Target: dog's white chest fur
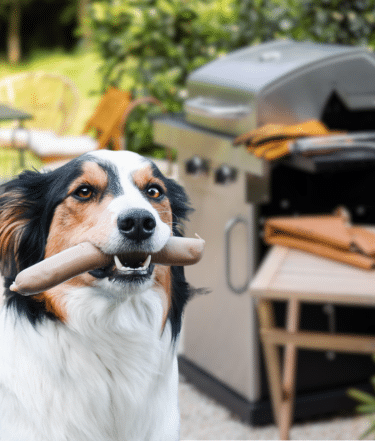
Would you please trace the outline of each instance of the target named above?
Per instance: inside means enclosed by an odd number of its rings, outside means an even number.
[[[162,308],[158,293],[151,290],[131,297],[119,304],[104,297],[99,289],[95,293],[91,287],[71,292],[67,306],[70,318],[67,324],[51,321],[35,329],[29,322],[10,310],[3,309],[0,314],[0,351],[2,358],[0,365],[0,441],[174,441],[178,440],[179,420],[177,398],[178,377],[176,357],[172,347],[170,329],[168,324],[161,337]]]

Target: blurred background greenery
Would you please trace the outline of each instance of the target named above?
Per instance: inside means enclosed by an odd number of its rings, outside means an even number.
[[[289,38],[319,42],[366,46],[373,49],[375,45],[375,0],[12,0],[0,0],[0,51],[2,58],[0,65],[0,79],[9,74],[26,70],[41,70],[65,75],[75,82],[81,94],[81,103],[77,119],[71,131],[79,134],[85,121],[91,114],[101,94],[110,84],[131,91],[134,97],[152,95],[161,100],[170,112],[182,111],[182,103],[186,95],[185,83],[189,73],[210,61],[238,48],[274,39]],[[161,148],[153,144],[149,115],[158,111],[149,107],[137,109],[132,115],[126,132],[128,149],[160,157],[164,154]]]

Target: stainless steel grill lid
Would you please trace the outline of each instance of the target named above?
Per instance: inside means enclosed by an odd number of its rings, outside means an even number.
[[[185,103],[186,118],[189,122],[227,134],[238,135],[266,123],[281,123],[290,124],[313,118],[320,119],[325,105],[333,93],[337,94],[349,110],[375,109],[375,57],[365,48],[297,42],[287,40],[281,40],[239,50],[206,65],[192,73],[187,80],[188,98]]]

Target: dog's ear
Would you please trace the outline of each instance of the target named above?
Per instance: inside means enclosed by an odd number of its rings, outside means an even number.
[[[14,190],[15,191],[7,191],[0,196],[0,269],[2,274],[6,277],[11,277],[19,266],[17,263],[17,248],[28,220],[24,216],[25,209],[22,205],[23,199],[21,193]]]
[[[0,189],[0,269],[3,276],[13,279],[18,272],[43,258],[46,236],[43,230],[42,220],[43,202],[43,188],[45,179],[42,174],[35,172],[25,172],[15,179],[3,185]]]
[[[66,196],[69,183],[82,173],[82,159],[77,158],[51,172],[24,171],[15,179],[0,186],[0,270],[5,277],[14,279],[17,273],[43,259],[50,225],[55,208]]]
[[[170,201],[173,219],[173,235],[178,236],[183,236],[183,226],[182,222],[188,218],[188,214],[195,210],[193,210],[190,205],[189,200],[183,187],[176,182],[172,179],[166,179],[166,183],[168,194],[169,201]]]

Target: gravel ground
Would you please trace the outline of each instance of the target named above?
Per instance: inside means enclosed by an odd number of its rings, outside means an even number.
[[[278,439],[278,432],[275,425],[271,425],[259,427],[251,427],[240,420],[227,409],[197,390],[193,385],[189,383],[181,376],[179,393],[181,418],[181,440],[187,441],[198,440],[273,440]],[[327,419],[307,422],[299,422],[293,425],[290,433],[291,439],[306,440],[358,440],[363,432],[370,426],[368,417],[350,415],[346,417],[338,416]]]

